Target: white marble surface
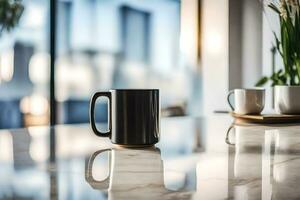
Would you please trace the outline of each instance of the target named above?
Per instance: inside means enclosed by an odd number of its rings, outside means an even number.
[[[300,124],[263,126],[249,125],[234,125],[229,134],[229,141],[231,145],[225,143],[226,132],[232,124],[232,119],[226,115],[217,115],[207,118],[193,118],[183,117],[162,119],[161,142],[155,147],[136,149],[127,149],[112,145],[107,138],[99,138],[93,135],[88,125],[61,125],[51,129],[47,127],[38,127],[26,129],[0,131],[0,199],[155,199],[300,199],[300,192],[299,188],[300,180]]]

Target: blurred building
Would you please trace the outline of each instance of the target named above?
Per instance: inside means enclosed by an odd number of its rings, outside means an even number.
[[[186,113],[187,106],[193,95],[194,84],[193,71],[181,52],[179,43],[180,31],[180,1],[162,0],[143,1],[129,0],[100,1],[72,0],[58,0],[57,25],[57,56],[55,65],[56,69],[56,96],[58,103],[59,123],[88,123],[88,110],[90,96],[96,91],[114,88],[157,88],[161,90],[162,107],[173,107],[179,105],[182,113]],[[0,59],[11,50],[13,67],[6,64],[0,66],[2,71],[8,71],[5,77],[1,72],[0,95],[0,101],[7,99],[7,104],[13,101],[18,124],[9,127],[16,127],[41,124],[47,124],[49,120],[49,104],[48,100],[49,92],[49,56],[48,52],[49,40],[49,2],[38,0],[23,0],[25,10],[18,27],[11,33],[2,35],[0,39]],[[106,121],[107,108],[103,102],[98,105],[100,116],[97,118],[101,121]],[[0,128],[7,127],[1,124]]]

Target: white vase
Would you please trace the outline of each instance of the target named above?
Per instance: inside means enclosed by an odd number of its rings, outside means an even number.
[[[275,86],[275,91],[274,89],[275,94],[274,99],[274,103],[276,112],[280,114],[300,114],[300,86]]]

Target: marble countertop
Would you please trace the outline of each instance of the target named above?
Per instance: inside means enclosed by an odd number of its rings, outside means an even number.
[[[220,114],[206,118],[196,118],[186,117],[166,118],[161,120],[161,141],[154,147],[135,149],[127,149],[112,145],[107,138],[100,138],[94,135],[88,124],[78,125],[59,125],[51,128],[47,127],[32,127],[27,129],[9,130],[0,130],[0,199],[109,199],[113,200],[122,199],[244,199],[300,199],[300,126],[296,124],[267,126],[232,124],[233,120],[227,115]]]

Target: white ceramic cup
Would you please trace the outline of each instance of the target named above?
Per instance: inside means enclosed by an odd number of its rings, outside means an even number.
[[[265,90],[262,88],[256,88],[252,89],[236,89],[232,90],[228,93],[227,100],[229,104],[229,105],[233,111],[234,112],[238,114],[257,114],[261,113],[264,108],[265,100]],[[234,94],[234,106],[230,101],[230,96]]]
[[[277,113],[282,114],[299,114],[300,112],[300,86],[275,86],[275,94],[274,99],[275,97],[274,105],[275,103],[275,109]]]

